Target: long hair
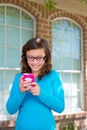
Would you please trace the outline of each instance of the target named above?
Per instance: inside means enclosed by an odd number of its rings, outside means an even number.
[[[41,69],[39,75],[38,74],[38,79],[40,79],[45,75],[49,73],[52,68],[51,59],[51,55],[47,41],[44,39],[36,37],[37,38],[33,38],[27,41],[25,45],[24,45],[22,49],[21,62],[21,67],[22,73],[32,73],[32,71],[27,62],[26,53],[26,52],[31,50],[34,49],[38,49],[43,48],[45,52],[46,58],[45,59],[45,63]]]

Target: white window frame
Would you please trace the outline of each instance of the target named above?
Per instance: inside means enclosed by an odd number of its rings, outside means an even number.
[[[21,16],[21,12],[25,12],[28,16],[29,14],[29,18],[30,17],[33,19],[34,23],[34,29],[33,27],[34,31],[33,29],[34,35],[33,37],[37,36],[36,35],[36,20],[34,16],[32,15],[27,11],[20,7],[16,6],[12,4],[0,4],[0,7],[3,6],[5,7],[5,20],[6,20],[6,8],[8,7],[12,7],[18,9],[19,9],[20,13]],[[6,71],[6,70],[11,71],[11,70],[17,72],[21,71],[20,70],[20,68],[16,68],[10,67],[12,68],[4,67],[0,67],[0,71]],[[5,114],[4,116],[4,112],[1,116],[0,114],[0,119],[3,119],[4,121],[4,117],[6,120],[7,116],[10,116]],[[20,35],[20,60],[21,58],[21,47],[22,49],[21,42],[21,32]],[[0,91],[0,96],[2,93],[2,100],[3,98],[4,93],[9,93],[6,91],[2,91],[1,93]],[[6,25],[6,21],[5,21],[5,24],[3,23],[4,24],[0,23],[0,25],[5,25],[4,26]],[[4,39],[5,41],[4,41],[6,45],[6,39],[7,38]],[[5,107],[3,105],[4,103],[3,102],[2,107]],[[9,27],[13,25],[8,25]],[[3,78],[4,80],[4,75],[3,74]],[[6,37],[5,33],[4,32],[5,37]],[[19,29],[20,31],[22,30],[20,29]],[[25,29],[27,28],[22,28]],[[6,28],[5,31],[6,33]],[[20,19],[20,21],[21,21],[21,20]],[[5,53],[5,52],[4,51],[4,53]],[[5,57],[4,56],[4,58],[5,58]],[[19,61],[18,60],[18,62],[19,62]],[[5,72],[3,72],[3,73],[4,73]],[[4,82],[5,82],[6,81],[4,81]],[[3,86],[2,87],[3,89]],[[4,109],[5,108],[3,108],[3,109]],[[2,109],[2,111],[3,111],[3,110]]]
[[[81,110],[80,108],[79,111],[85,110],[84,109],[84,84],[83,80],[84,82],[83,75],[84,70],[83,67],[84,69],[83,64],[83,31],[81,26],[75,21],[69,18],[63,17],[59,17],[61,18],[57,18],[52,21],[52,23],[56,21],[57,20],[68,20],[72,22],[77,26],[80,28],[81,32],[81,71],[76,70],[78,71],[73,71],[69,70],[71,71],[67,70],[58,70],[60,69],[56,70],[61,74],[62,73],[76,73],[81,74],[81,78],[79,79],[81,79],[81,83],[80,90],[76,90],[79,91],[80,91],[81,103],[80,102],[81,106]],[[71,113],[69,110],[65,110],[64,113],[70,112]],[[78,111],[78,110],[72,110],[73,112]],[[52,40],[53,40],[53,39],[52,38]]]

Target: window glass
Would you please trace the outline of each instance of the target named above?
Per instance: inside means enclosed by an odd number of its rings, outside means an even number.
[[[29,32],[31,31],[29,30],[22,29],[21,32],[22,39],[21,37],[22,44],[23,44],[28,40],[26,39],[31,39],[32,35],[33,37],[34,32],[33,31]],[[26,34],[26,35],[25,36],[25,34]]]
[[[0,23],[4,24],[5,20],[5,10],[4,12],[5,8],[4,10],[5,7],[4,6],[0,6]]]
[[[25,11],[19,8],[14,7],[7,5],[3,5],[1,6],[0,7],[0,115],[4,115],[6,116],[7,114],[5,105],[11,88],[12,87],[12,83],[15,76],[20,70],[20,65],[21,53],[21,49],[23,45],[24,45],[26,41],[35,36],[34,32],[35,22],[34,17],[29,14]]]
[[[6,46],[19,48],[20,46],[20,29],[15,27],[7,27],[6,30]]]
[[[11,25],[20,26],[20,10],[16,8],[12,7],[7,7],[6,10],[6,23],[7,25]]]
[[[6,110],[6,104],[8,97],[9,94],[4,92],[2,96],[2,100],[3,104],[2,103],[2,108],[3,112],[2,110],[1,114],[4,115],[8,114]]]
[[[72,45],[72,52],[74,55],[78,54],[76,55],[80,54],[79,55],[81,54],[81,49],[80,51],[81,46],[80,48],[81,43],[80,39],[76,38],[73,38],[72,36],[72,43],[71,41]]]
[[[5,70],[4,72],[4,76],[3,80],[5,81],[3,87],[4,92],[7,92],[5,93],[10,92],[12,85],[12,81],[14,80],[14,76],[19,72],[17,71]]]
[[[2,75],[0,78],[0,93],[3,91],[3,86],[2,88],[3,84],[3,71],[0,71],[0,75]],[[0,94],[0,95],[1,95],[2,94]],[[0,97],[0,99],[1,99],[1,98]],[[0,103],[1,103],[1,102],[0,101]]]
[[[0,47],[0,67],[3,67],[4,65],[4,57],[3,59],[4,55],[4,48],[2,47]]]
[[[29,18],[29,15],[24,12],[22,12],[22,22],[21,20],[22,27],[29,28],[29,29],[33,29],[34,27],[34,23],[33,18],[32,20],[30,16]]]
[[[0,25],[0,47],[3,46],[4,46],[4,37],[3,39],[4,33],[4,26]]]
[[[80,86],[81,80],[80,82],[79,74],[75,74],[71,73],[72,74],[68,73],[61,73],[62,78],[65,92],[65,98],[66,96],[65,101],[66,105],[64,106],[66,106],[66,110],[68,110],[68,111],[80,109],[81,105],[80,107],[80,100],[81,102],[80,97]]]
[[[62,57],[62,65],[60,66],[62,66],[61,70],[72,70],[72,55],[71,54],[63,53],[65,54],[61,53],[63,54]]]
[[[72,58],[72,62],[73,70],[81,70],[81,61],[80,63],[81,56],[77,55],[73,55]]]
[[[20,50],[17,48],[12,48],[8,47],[10,48],[6,48],[6,67],[12,68],[10,67],[15,68],[19,68],[20,66],[19,67],[20,63],[20,57],[19,53],[20,55]]]
[[[80,111],[81,109],[81,102],[80,98],[81,92],[80,94],[82,82],[81,77],[82,74],[81,63],[82,65],[81,61],[82,57],[81,56],[81,29],[75,22],[68,19],[60,18],[62,19],[60,19],[53,21],[52,26],[52,60],[53,68],[54,68],[60,72],[63,82],[63,84],[65,92],[65,107],[66,107],[65,111],[70,111],[70,110],[74,111],[79,109]]]
[[[72,23],[72,27],[74,27],[72,29],[74,37],[76,37],[80,38],[81,35],[81,31],[78,26],[74,23]]]
[[[0,116],[1,114],[3,109],[2,106],[2,100],[3,96],[2,98],[3,95],[1,91],[0,92]]]

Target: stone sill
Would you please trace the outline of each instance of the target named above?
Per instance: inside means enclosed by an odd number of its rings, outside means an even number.
[[[73,118],[77,120],[78,119],[79,121],[80,117],[82,120],[82,118],[86,119],[87,115],[87,112],[85,111],[81,111],[79,112],[71,113],[67,113],[59,114],[54,112],[53,115],[54,113],[55,120],[60,119],[64,119],[66,117],[68,119],[69,119]],[[14,127],[15,125],[15,118],[9,118],[11,119],[8,118],[4,119],[2,115],[2,118],[0,120],[0,128],[5,128]]]

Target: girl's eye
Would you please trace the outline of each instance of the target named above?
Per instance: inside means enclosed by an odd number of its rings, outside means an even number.
[[[35,57],[31,56],[27,56],[27,60],[32,61],[36,59],[38,61],[43,61],[44,60],[46,56],[42,57],[39,56]]]

